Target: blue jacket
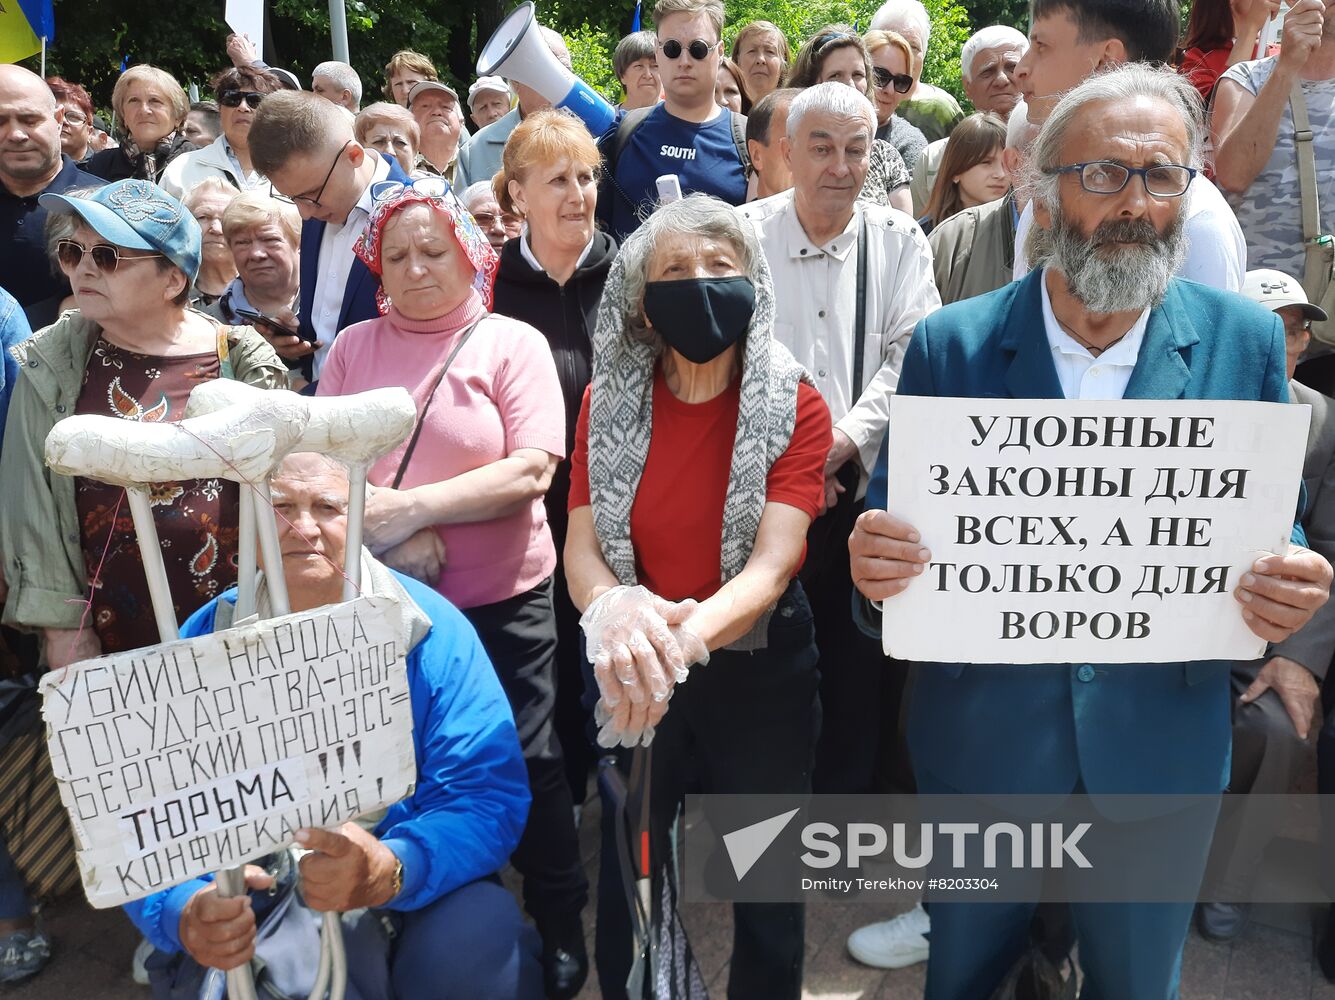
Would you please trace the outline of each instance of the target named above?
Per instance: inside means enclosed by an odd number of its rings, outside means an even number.
[[[320,249],[327,225],[324,221],[311,219],[303,223],[300,241],[300,283],[298,321],[298,336],[312,342],[317,338],[311,319],[317,285]],[[380,315],[375,296],[381,284],[360,259],[354,256],[345,287],[336,329],[340,331],[355,323],[375,318]],[[409,184],[412,180],[401,168],[394,157],[385,157],[390,167],[386,180]]]
[[[455,889],[504,867],[524,828],[530,801],[527,776],[509,706],[491,663],[469,621],[436,591],[396,573],[398,580],[433,624],[426,636],[408,655],[407,668],[413,715],[417,784],[412,796],[390,807],[374,833],[404,863],[404,889],[386,908],[403,911],[419,910]],[[179,919],[187,901],[211,880],[202,877],[126,905],[126,913],[155,948],[168,952],[180,951]],[[236,602],[234,589],[195,612],[181,629],[182,638],[212,633],[217,600]]]
[[[8,292],[0,287],[0,353],[3,357],[0,363],[0,443],[3,439],[9,401],[19,374],[18,363],[9,350],[28,339],[32,333],[25,313],[15,298]]]
[[[1229,661],[1201,661],[1178,664],[923,664],[918,668],[907,725],[913,763],[953,788],[972,793],[1069,793],[1080,783],[1092,794],[1166,793],[1217,794],[1228,780],[1231,727]],[[1228,399],[1288,402],[1283,326],[1275,314],[1235,294],[1174,278],[1163,303],[1152,311],[1125,399]],[[1039,271],[986,295],[949,305],[920,322],[907,350],[897,391],[907,395],[981,398],[1064,398],[1043,327]],[[888,451],[884,443],[867,491],[867,508],[886,508]]]

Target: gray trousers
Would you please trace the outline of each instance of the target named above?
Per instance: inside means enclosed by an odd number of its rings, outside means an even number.
[[[1274,690],[1268,690],[1252,703],[1243,704],[1238,699],[1254,681],[1266,661],[1262,659],[1238,663],[1232,671],[1233,729],[1231,772],[1228,790],[1230,794],[1285,794],[1291,792],[1305,751],[1317,728],[1311,728],[1308,741],[1300,740],[1281,699]],[[1222,902],[1245,901],[1269,843],[1275,836],[1279,817],[1269,810],[1250,810],[1245,817],[1232,821],[1221,819],[1211,849],[1210,874],[1202,899]]]

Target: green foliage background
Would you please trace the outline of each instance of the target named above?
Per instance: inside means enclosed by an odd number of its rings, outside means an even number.
[[[56,39],[48,54],[48,71],[85,84],[101,107],[106,107],[123,58],[130,64],[149,62],[169,70],[185,83],[196,82],[205,90],[208,77],[226,65],[222,0],[55,0]],[[431,56],[446,76],[465,86],[474,78],[474,56],[515,0],[345,0],[352,61],[366,84],[366,102],[377,98],[382,82],[382,67],[395,50],[412,47]],[[630,29],[634,0],[538,0],[540,20],[560,30],[569,41],[576,72],[615,102],[621,94],[611,70],[611,54],[617,40]],[[958,59],[960,47],[975,27],[1000,22],[1027,29],[1028,0],[924,0],[934,25],[924,78],[962,98]],[[265,59],[293,71],[306,82],[314,65],[330,57],[329,14],[325,0],[268,0]],[[880,0],[727,0],[727,42],[746,21],[763,18],[778,24],[794,49],[825,23],[844,22],[865,30]],[[652,0],[646,0],[644,22],[650,28]],[[35,58],[24,63],[37,69]]]

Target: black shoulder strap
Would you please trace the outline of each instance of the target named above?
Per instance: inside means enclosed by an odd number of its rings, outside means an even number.
[[[613,193],[623,199],[633,210],[638,209],[638,204],[626,194],[616,179],[616,169],[621,154],[633,134],[656,105],[645,108],[634,109],[623,115],[610,141],[605,139],[599,150],[603,153],[602,174],[597,211],[606,226],[610,229],[612,220],[611,207]]]
[[[621,154],[632,135],[644,121],[656,105],[652,105],[648,107],[635,109],[626,113],[619,124],[613,140],[611,154],[607,161],[607,168],[614,176],[617,163]]]
[[[750,177],[752,166],[746,139],[747,117],[730,111],[733,141],[746,176]]]
[[[866,284],[868,264],[868,232],[865,213],[858,209],[858,237],[854,331],[853,378],[852,383],[854,404],[859,399],[864,389],[863,380],[864,354],[866,335]]]
[[[418,415],[417,421],[392,484],[393,489],[399,489],[417,444],[424,424],[424,420],[440,384],[452,363],[479,325],[490,314],[486,312],[465,330],[457,343],[440,368]]]

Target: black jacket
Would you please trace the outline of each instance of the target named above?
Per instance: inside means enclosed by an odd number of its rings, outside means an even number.
[[[193,151],[197,147],[177,133],[160,144],[151,157],[139,154],[131,158],[124,147],[113,147],[94,154],[82,165],[82,169],[109,182],[130,178],[144,179],[157,182],[168,163],[182,153]]]
[[[542,272],[535,270],[520,253],[520,238],[509,240],[502,249],[494,290],[494,312],[528,323],[544,334],[553,352],[566,410],[566,459],[559,464],[547,496],[548,518],[557,537],[558,553],[564,541],[569,483],[569,457],[574,445],[576,423],[582,399],[591,378],[591,341],[598,307],[606,277],[618,249],[610,236],[600,231],[595,234],[590,252],[563,287]]]

